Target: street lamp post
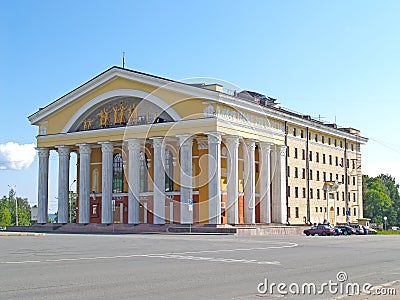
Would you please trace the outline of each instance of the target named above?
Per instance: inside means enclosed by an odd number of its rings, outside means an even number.
[[[76,182],[76,179],[74,179],[70,186],[69,191],[69,223],[72,223],[72,193],[73,193],[71,189],[72,189],[72,185]]]
[[[16,187],[14,184],[14,190],[15,202],[15,206],[16,222],[16,226],[19,226],[18,213],[18,204],[16,194]],[[7,186],[11,189],[13,188],[9,185]],[[9,200],[11,200],[10,198]]]
[[[387,216],[384,216],[385,226],[385,230],[387,230]]]

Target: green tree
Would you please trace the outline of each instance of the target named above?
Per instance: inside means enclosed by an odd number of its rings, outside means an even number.
[[[0,226],[9,226],[16,225],[16,205],[18,208],[18,225],[27,226],[31,224],[31,209],[27,199],[25,198],[16,197],[15,191],[11,188],[8,197],[4,196],[3,197],[0,202]]]
[[[399,197],[399,193],[396,186],[397,186],[394,180],[391,176],[383,174],[377,177],[370,177],[366,175],[363,175],[364,216],[371,219],[372,223],[382,223],[385,216],[387,217],[387,225],[395,225],[399,224],[399,207],[397,203],[400,201]]]

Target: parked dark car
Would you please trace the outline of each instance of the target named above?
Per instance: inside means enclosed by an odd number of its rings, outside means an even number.
[[[356,224],[350,224],[350,228],[351,226],[355,231],[357,235],[362,235],[367,234],[367,231],[364,230],[363,226]]]
[[[356,230],[353,228],[349,226],[345,225],[341,225],[337,227],[342,230],[343,235],[347,235],[356,234]]]
[[[314,226],[309,229],[304,230],[304,234],[305,234],[308,236],[321,235],[319,236],[335,235],[335,230],[331,227],[328,225],[317,225],[319,226]]]
[[[343,231],[337,226],[333,227],[334,231],[335,229],[335,234],[336,236],[344,234],[343,233]]]

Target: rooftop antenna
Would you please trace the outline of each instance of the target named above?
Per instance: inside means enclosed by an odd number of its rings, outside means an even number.
[[[318,119],[320,122],[322,118],[323,119],[326,117],[322,117],[319,113],[318,118]]]
[[[125,68],[125,52],[123,52],[122,64],[122,68]]]

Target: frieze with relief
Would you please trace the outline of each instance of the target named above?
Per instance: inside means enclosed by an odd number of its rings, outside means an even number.
[[[249,124],[260,128],[264,128],[273,129],[284,132],[284,123],[280,121],[269,118],[265,116],[260,115],[247,112],[243,112],[233,108],[223,105],[214,105],[210,104],[205,107],[203,112],[205,117],[216,117],[227,120],[243,124]]]
[[[174,121],[170,115],[154,104],[146,100],[132,97],[128,98],[115,98],[89,110],[76,122],[75,126],[72,126],[71,131],[83,131],[107,128],[141,125],[167,122]]]

